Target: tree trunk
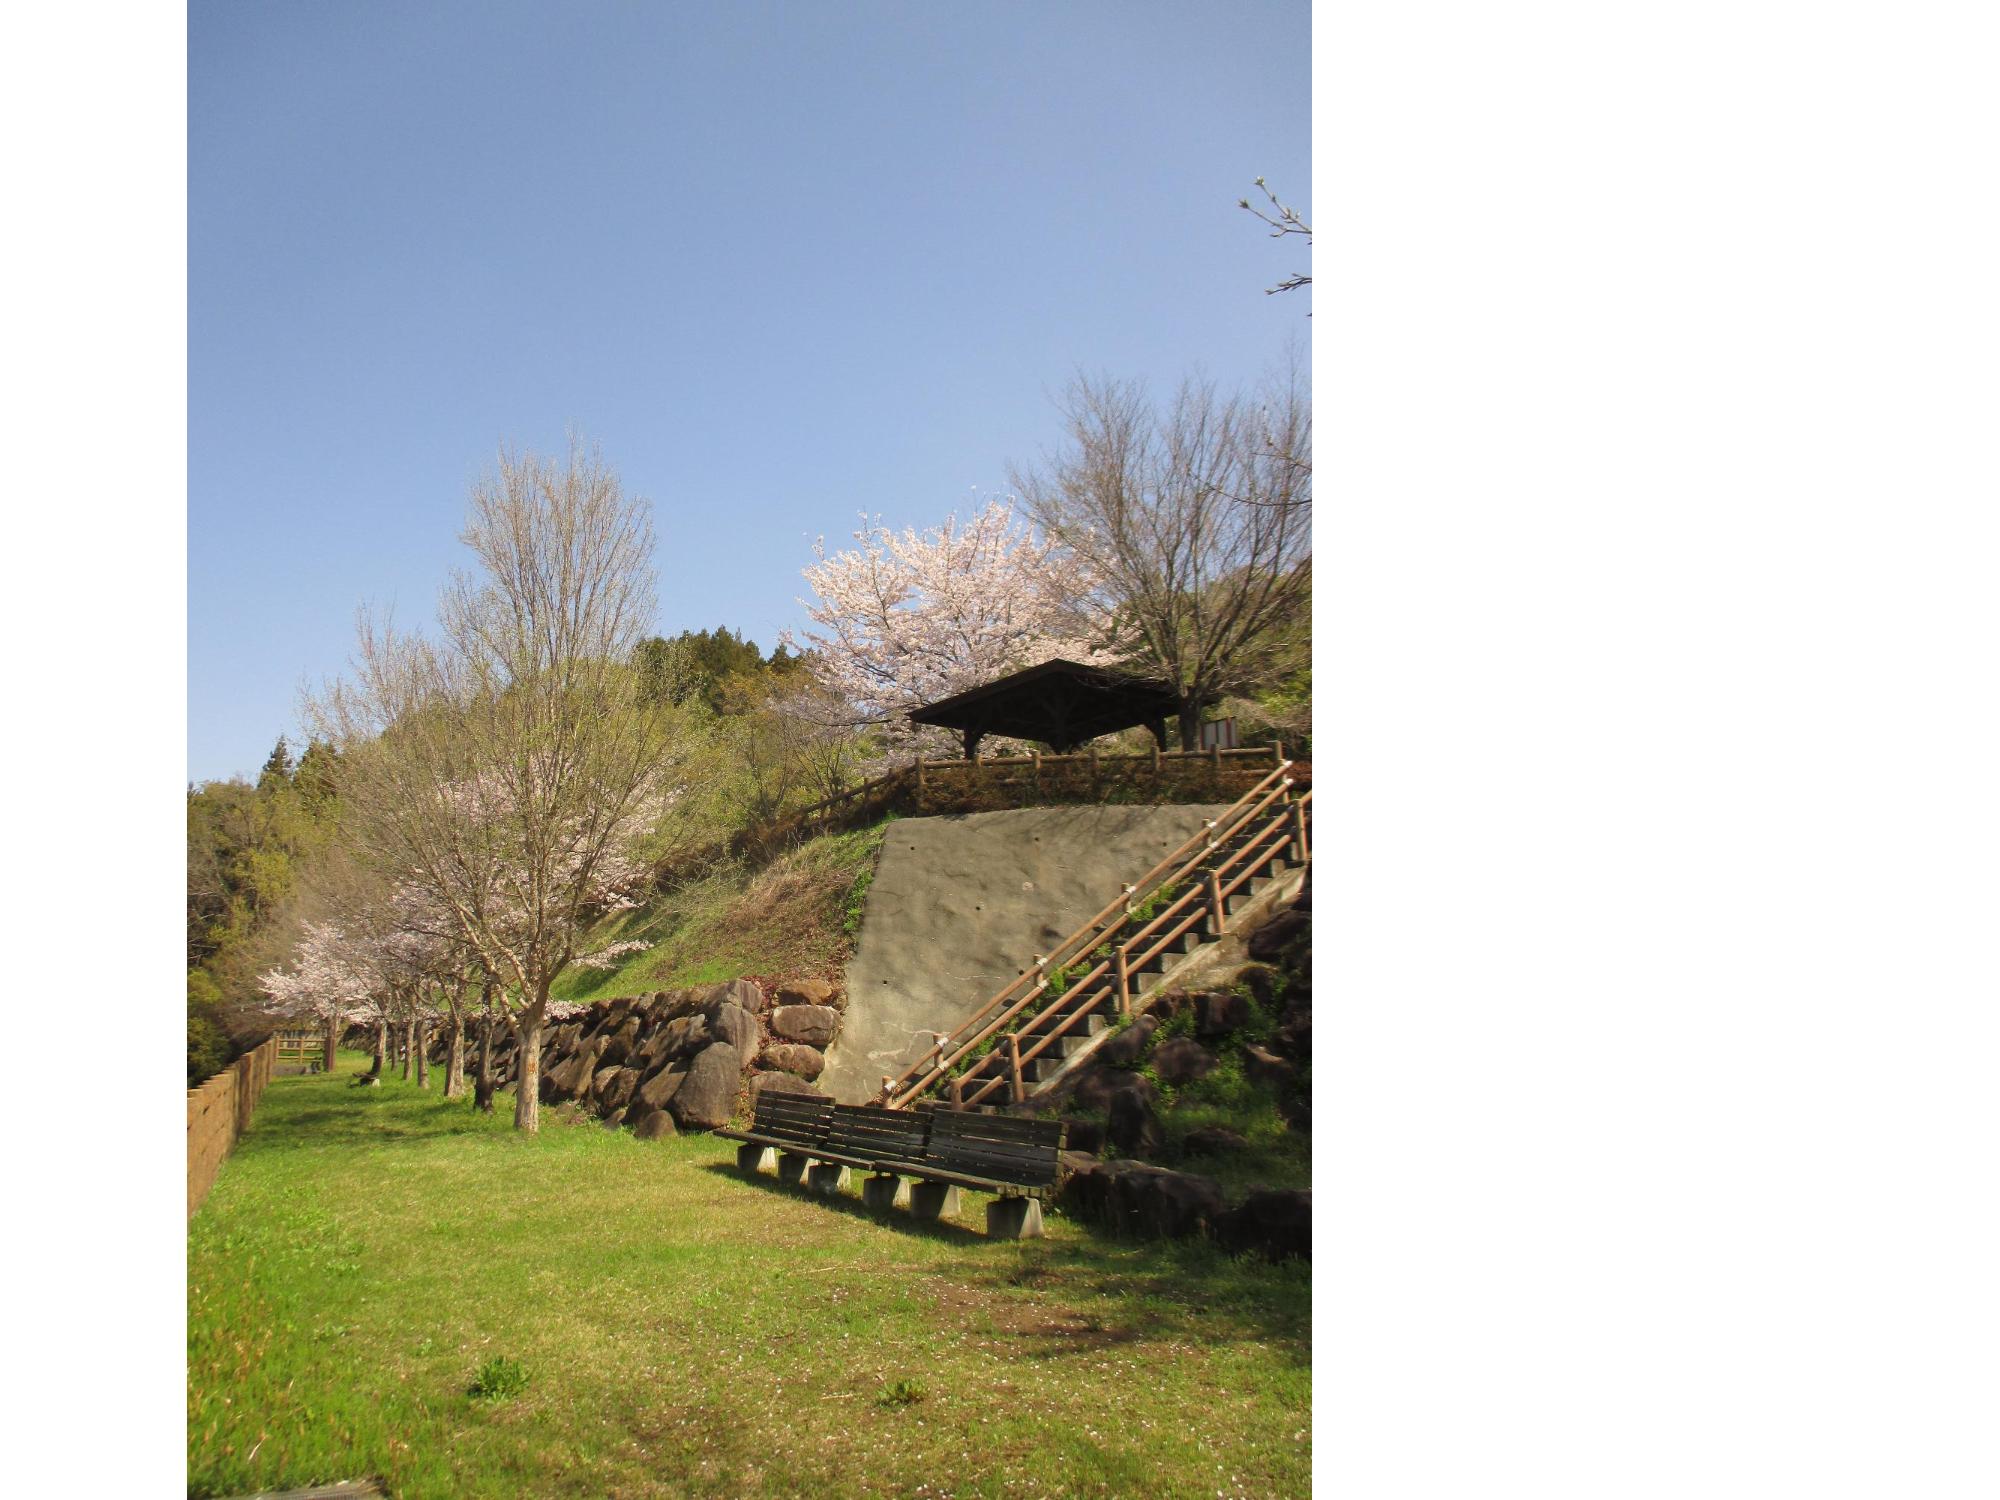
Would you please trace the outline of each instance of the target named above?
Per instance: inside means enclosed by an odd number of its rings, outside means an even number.
[[[407,1081],[411,1078],[412,1056],[415,1026],[414,1018],[405,1022],[400,1039],[401,1062],[400,1060],[402,1078]]]
[[[532,1134],[539,1132],[539,1110],[540,1052],[543,1024],[547,1003],[547,982],[538,984],[539,993],[517,1019],[516,1028],[519,1039],[518,1061],[515,1070],[515,1128],[522,1132]]]
[[[482,1112],[489,1113],[493,1111],[494,1088],[492,1070],[492,1045],[495,1019],[489,1011],[482,1024],[475,1085],[475,1106]]]
[[[1182,698],[1178,714],[1180,746],[1183,751],[1193,751],[1199,748],[1199,734],[1202,706],[1195,698]]]
[[[379,1078],[385,1070],[389,1042],[388,1035],[388,1024],[385,1018],[377,1021],[373,1061],[369,1076]]]
[[[429,1042],[428,1027],[421,1022],[415,1024],[412,1050],[415,1060],[416,1082],[419,1089],[427,1089],[429,1076],[428,1052]]]
[[[463,1097],[465,1090],[465,1023],[463,1013],[454,1011],[449,1034],[445,1098],[455,1100]]]
[[[326,1020],[323,1043],[323,1071],[329,1074],[334,1070],[339,1032],[339,1023],[337,1018],[330,1017]]]

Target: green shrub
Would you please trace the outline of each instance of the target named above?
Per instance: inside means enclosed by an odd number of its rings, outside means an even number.
[[[190,1013],[187,1022],[187,1078],[189,1087],[195,1087],[220,1071],[232,1061],[233,1050],[227,1037],[216,1024],[205,1015]]]

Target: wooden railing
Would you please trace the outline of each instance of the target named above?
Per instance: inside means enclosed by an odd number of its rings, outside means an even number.
[[[891,811],[915,814],[968,810],[961,806],[1025,791],[1026,801],[1065,790],[1094,794],[1120,784],[1158,791],[1174,782],[1187,793],[1229,792],[1224,779],[1246,775],[1262,764],[1275,767],[1285,761],[1282,745],[1101,755],[1094,750],[1062,755],[1033,753],[965,759],[918,759],[914,762],[739,835],[732,846],[737,854],[848,825]]]
[[[1039,1018],[1067,1005],[1071,1008],[1051,1025],[1009,1035],[1008,1074],[981,1080],[975,1088],[955,1090],[954,1103],[966,1107],[981,1104],[1007,1084],[1015,1104],[1027,1097],[1022,1069],[1088,1018],[1093,1008],[1079,1003],[1102,984],[1107,987],[1121,1016],[1130,1016],[1134,994],[1131,979],[1186,933],[1205,925],[1215,937],[1227,931],[1227,899],[1243,887],[1288,843],[1299,863],[1306,859],[1306,821],[1310,813],[1311,793],[1307,792],[1219,863],[1205,866],[1201,883],[1190,888],[1037,1013]],[[1031,1036],[1024,1049],[1022,1035]]]
[[[1132,968],[1140,968],[1169,943],[1208,916],[1220,931],[1226,897],[1250,879],[1253,867],[1242,859],[1274,834],[1294,840],[1299,860],[1305,860],[1305,800],[1290,801],[1292,762],[1281,760],[1234,804],[1133,882],[1115,899],[1056,944],[1050,953],[1036,956],[1033,966],[995,994],[958,1028],[935,1044],[931,1056],[895,1079],[884,1079],[883,1099],[891,1107],[903,1107],[933,1086],[1041,999],[1040,1011],[1077,998],[1109,974],[1115,977],[1120,1011],[1129,1014]],[[1191,880],[1198,873],[1204,876],[1199,889],[1175,890],[1169,906],[1058,995],[1047,996],[1047,973],[1102,947],[1133,919],[1135,910],[1157,892]],[[1020,1067],[1076,1023],[1080,1008],[1028,1053],[1020,1053],[1018,1039],[1011,1041],[1010,1068],[1018,1081]],[[1210,870],[1218,846],[1248,830],[1249,841]],[[1291,809],[1265,829],[1249,827],[1279,801]],[[1199,909],[1189,905],[1198,897],[1207,905]],[[1133,955],[1135,941],[1142,944],[1137,962]]]

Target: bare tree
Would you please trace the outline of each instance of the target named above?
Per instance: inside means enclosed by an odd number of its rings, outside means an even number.
[[[1255,178],[1255,186],[1262,191],[1270,206],[1269,212],[1252,204],[1248,198],[1240,199],[1239,206],[1271,227],[1270,238],[1283,238],[1295,235],[1303,236],[1310,248],[1312,237],[1312,228],[1295,209],[1284,204],[1269,189],[1263,177]],[[1276,285],[1266,289],[1267,296],[1311,285],[1311,274],[1294,274],[1283,279]]]
[[[361,620],[353,681],[335,685],[308,707],[311,721],[341,752],[341,791],[350,829],[376,860],[423,885],[451,916],[466,946],[500,983],[521,1046],[514,1123],[525,1132],[538,1129],[539,1053],[552,983],[571,963],[588,958],[586,930],[649,872],[638,855],[665,802],[669,707],[643,693],[632,655],[653,613],[652,527],[645,502],[629,498],[597,452],[574,443],[562,462],[503,450],[496,471],[475,484],[463,539],[481,564],[478,573],[455,575],[440,603],[441,640],[436,644]]]
[[[1076,554],[1101,585],[1079,608],[1108,618],[1122,659],[1171,681],[1179,694],[1182,748],[1196,748],[1201,714],[1224,696],[1256,685],[1269,665],[1264,659],[1305,607],[1310,587],[1311,409],[1296,363],[1257,399],[1220,396],[1209,382],[1187,380],[1162,412],[1137,384],[1079,377],[1064,396],[1065,442],[1040,468],[1012,472],[1012,481],[1029,513],[1045,533]]]

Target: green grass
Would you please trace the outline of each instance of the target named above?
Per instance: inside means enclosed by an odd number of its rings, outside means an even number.
[[[1207,1246],[1121,1243],[1052,1213],[1043,1241],[999,1242],[983,1236],[983,1198],[969,1193],[959,1226],[922,1226],[901,1210],[877,1220],[852,1193],[829,1201],[735,1174],[733,1143],[703,1135],[647,1144],[546,1110],[540,1137],[513,1134],[505,1095],[489,1117],[390,1077],[374,1090],[346,1085],[367,1059],[350,1053],[332,1076],[277,1079],[189,1231],[188,1461],[191,1496],[232,1495],[376,1474],[400,1497],[454,1496],[1304,1496],[1310,1483],[1308,1270],[1227,1259]]]
[[[760,865],[727,863],[599,926],[592,934],[593,946],[638,938],[652,945],[608,972],[571,967],[551,990],[557,1000],[584,1002],[718,982],[750,974],[787,978],[839,978],[858,932],[862,909],[889,819],[869,827],[817,837]]]

